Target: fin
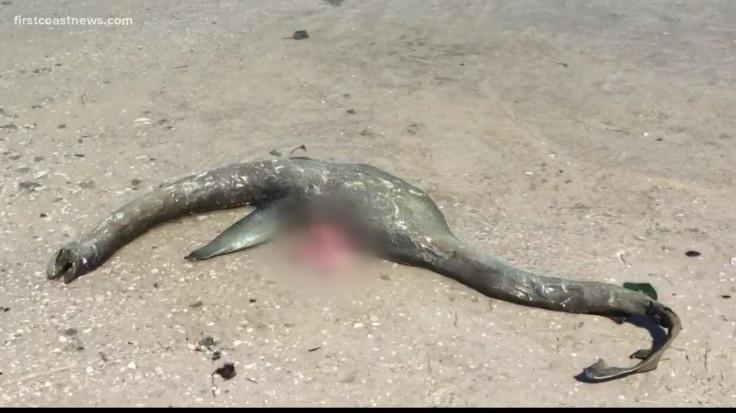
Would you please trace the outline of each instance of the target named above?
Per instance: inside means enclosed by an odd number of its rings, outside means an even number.
[[[671,346],[672,342],[682,328],[680,319],[672,310],[654,301],[646,311],[646,315],[661,320],[660,325],[668,329],[667,337],[663,343],[657,349],[643,350],[639,350],[632,354],[630,358],[643,360],[634,366],[629,368],[620,368],[608,366],[604,361],[599,359],[597,363],[585,369],[583,373],[588,380],[599,382],[613,379],[625,376],[634,373],[641,373],[655,370],[664,352]]]
[[[648,358],[653,352],[653,350],[649,349],[642,349],[635,352],[628,357],[631,359],[637,359],[644,360]]]
[[[189,254],[185,259],[190,260],[203,260],[253,247],[269,241],[277,232],[283,221],[284,201],[277,201],[258,208],[225,230],[207,245],[199,248]]]

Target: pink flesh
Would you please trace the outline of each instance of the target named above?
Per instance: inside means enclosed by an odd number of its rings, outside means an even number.
[[[339,227],[327,222],[317,222],[308,226],[297,245],[296,255],[299,260],[304,262],[308,265],[316,267],[322,270],[328,270],[340,268],[347,264],[353,251],[353,247],[346,232]]]

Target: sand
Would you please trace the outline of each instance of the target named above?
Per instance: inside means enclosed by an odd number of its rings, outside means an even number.
[[[0,160],[2,167],[0,229],[0,319],[0,405],[15,406],[736,406],[735,347],[736,251],[735,218],[736,100],[736,5],[731,1],[343,1],[339,6],[322,1],[11,1],[0,4]],[[370,163],[402,177],[427,191],[442,208],[453,230],[466,241],[524,269],[583,280],[649,282],[681,317],[685,328],[656,371],[602,384],[583,384],[574,377],[601,356],[613,365],[628,365],[628,354],[652,341],[646,330],[600,317],[549,312],[493,300],[431,272],[377,261],[361,270],[361,282],[310,286],[278,265],[280,250],[269,245],[202,263],[188,263],[181,258],[246,213],[247,209],[213,213],[160,226],[121,250],[103,267],[69,285],[45,280],[45,264],[57,247],[79,236],[112,211],[160,182],[230,162],[268,157],[273,148],[286,154],[303,143],[311,157]],[[12,20],[16,16],[133,18],[132,26],[18,26]],[[225,363],[234,363],[237,375],[228,381],[211,373]],[[307,30],[307,40],[288,39],[296,30]],[[208,336],[215,342],[209,351],[197,343]]]

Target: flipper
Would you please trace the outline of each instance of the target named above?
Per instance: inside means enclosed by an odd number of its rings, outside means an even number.
[[[285,206],[286,201],[280,200],[258,208],[225,230],[207,245],[199,248],[189,254],[185,259],[190,260],[204,260],[253,247],[268,241],[276,234],[284,220]]]

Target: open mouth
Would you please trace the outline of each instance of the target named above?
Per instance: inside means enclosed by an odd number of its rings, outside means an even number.
[[[75,277],[75,264],[73,258],[73,254],[69,249],[63,248],[56,255],[47,272],[48,279],[57,279],[63,277],[65,283],[71,282]]]

